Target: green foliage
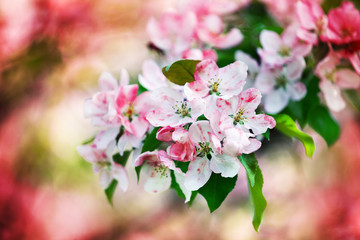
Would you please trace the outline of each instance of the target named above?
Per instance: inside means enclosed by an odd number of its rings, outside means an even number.
[[[238,157],[238,158],[244,167],[246,171],[248,178],[252,187],[254,187],[255,183],[255,178],[256,172],[258,165],[258,163],[254,153],[250,154],[243,154]]]
[[[230,192],[234,189],[236,182],[237,178],[237,174],[235,177],[231,178],[225,178],[220,176],[222,175],[213,173],[212,174],[208,182],[202,187],[198,190],[198,194],[199,193],[204,197],[207,202],[210,212],[212,212],[216,210],[222,203]]]
[[[125,166],[127,162],[132,151],[124,151],[123,155],[120,155],[120,153],[118,153],[114,155],[113,156],[113,160],[114,162],[122,165],[123,166]]]
[[[253,206],[254,209],[253,220],[252,222],[255,230],[258,231],[260,225],[262,221],[263,215],[264,212],[267,205],[266,199],[265,198],[262,192],[263,184],[263,176],[260,168],[257,165],[256,170],[255,179],[255,183],[253,186],[251,183],[251,179],[250,181],[249,175],[247,175],[248,185],[250,198],[249,196],[250,201]]]
[[[262,134],[269,142],[270,140],[270,129],[269,130],[268,128],[266,132]]]
[[[315,149],[314,141],[313,141],[312,137],[298,129],[293,119],[289,116],[285,114],[279,114],[277,115],[273,115],[273,116],[276,121],[276,129],[277,129],[284,134],[290,137],[294,137],[300,140],[303,144],[304,145],[307,156],[312,157],[313,154]]]
[[[114,194],[118,183],[117,180],[113,180],[109,186],[109,187],[105,189],[105,193],[108,201],[112,206],[113,203],[113,196]]]
[[[309,116],[308,122],[311,127],[322,136],[327,143],[328,146],[330,146],[336,142],[340,135],[340,128],[339,124],[335,121],[326,107],[320,105],[318,106],[312,110],[311,114]]]
[[[173,171],[171,171],[171,183],[170,188],[174,189],[179,197],[185,199],[186,199],[186,198],[179,185],[176,180],[176,179],[175,175]]]
[[[194,81],[194,73],[196,66],[200,61],[198,60],[180,60],[175,62],[171,65],[163,68],[162,70],[163,74],[167,77],[168,80],[178,85],[185,85],[185,83]]]

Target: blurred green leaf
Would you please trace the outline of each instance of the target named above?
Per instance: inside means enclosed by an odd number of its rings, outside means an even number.
[[[119,155],[121,154],[119,153],[113,155],[113,160],[114,162],[122,165],[123,166],[125,166],[127,162],[132,151],[125,151],[124,150],[123,155]]]
[[[254,153],[250,154],[243,154],[238,157],[238,158],[244,167],[247,173],[248,178],[252,187],[254,187],[255,183],[255,178],[256,172],[258,165],[258,163]]]
[[[109,187],[105,189],[105,193],[109,203],[112,205],[113,205],[113,196],[115,192],[117,185],[117,180],[113,180],[109,186]]]
[[[326,107],[320,105],[313,109],[309,115],[308,123],[314,130],[322,136],[329,146],[330,146],[336,142],[340,135],[340,128],[339,124],[335,121]]]
[[[193,204],[194,200],[195,200],[198,193],[198,191],[192,191],[191,197],[189,203],[188,204],[190,208]]]
[[[179,197],[185,199],[186,199],[186,198],[179,185],[176,180],[176,178],[174,172],[175,171],[171,171],[171,183],[170,188],[174,189]]]
[[[262,134],[269,142],[270,140],[270,129],[269,130],[268,128],[266,132]]]
[[[313,154],[315,149],[315,145],[313,140],[312,137],[298,129],[295,123],[291,117],[285,114],[279,114],[277,115],[273,115],[273,116],[276,121],[276,129],[277,129],[284,134],[291,137],[294,137],[300,140],[303,144],[304,145],[307,156],[312,157]]]
[[[175,62],[171,65],[163,68],[162,69],[163,74],[167,77],[168,80],[178,85],[185,85],[185,83],[194,81],[194,73],[196,66],[200,61],[198,60],[180,60]]]
[[[230,192],[234,189],[236,182],[237,178],[237,174],[235,177],[231,178],[225,178],[220,176],[222,175],[213,173],[212,174],[210,178],[206,184],[198,190],[198,194],[199,193],[204,197],[207,202],[210,212],[212,212],[216,210],[222,203]]]
[[[263,215],[264,212],[267,205],[266,199],[265,198],[262,192],[263,184],[263,176],[260,168],[257,165],[255,177],[255,182],[254,186],[251,185],[251,181],[248,174],[247,176],[249,192],[249,197],[250,201],[252,204],[254,209],[253,220],[252,222],[255,230],[258,231],[260,225],[262,221]]]

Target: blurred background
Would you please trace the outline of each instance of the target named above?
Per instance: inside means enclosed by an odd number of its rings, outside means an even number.
[[[252,225],[252,211],[248,199],[245,171],[241,171],[236,188],[217,211],[210,214],[203,198],[199,195],[191,208],[187,207],[172,189],[156,196],[146,193],[141,186],[136,186],[136,174],[129,164],[130,186],[128,192],[115,191],[114,206],[110,206],[89,164],[76,153],[75,148],[98,131],[83,115],[82,109],[83,101],[97,91],[97,80],[102,71],[109,71],[119,78],[121,68],[126,68],[135,81],[141,68],[141,63],[151,55],[147,48],[148,38],[145,29],[147,20],[152,16],[159,17],[164,10],[171,8],[174,1],[162,0],[0,0],[0,239],[194,239],[360,239],[360,128],[359,113],[350,107],[336,116],[342,127],[341,138],[329,149],[320,136],[309,130],[316,143],[316,151],[312,159],[306,157],[303,147],[299,142],[282,137],[273,132],[271,144],[265,145],[258,157],[264,176],[264,193],[268,204],[259,233],[254,232]],[[278,20],[286,23],[286,17],[292,18],[294,0],[273,1],[265,0],[271,11],[288,13]]]

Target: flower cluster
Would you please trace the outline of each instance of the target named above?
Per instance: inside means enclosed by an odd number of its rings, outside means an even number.
[[[208,0],[202,0],[200,1],[181,1],[178,6],[176,12],[167,12],[162,15],[160,20],[158,21],[153,18],[148,22],[147,29],[151,42],[156,48],[164,53],[166,62],[169,63],[179,59],[198,59],[200,60],[207,59],[217,60],[217,53],[210,47],[223,48],[228,48],[237,45],[242,41],[243,37],[239,29],[233,28],[224,34],[225,24],[221,16],[233,12],[239,8],[238,4],[230,1]]]
[[[115,145],[122,156],[127,143],[134,149],[139,148],[150,126],[159,128],[156,135],[157,139],[165,143],[163,147],[155,150],[141,153],[133,162],[135,167],[142,166],[141,172],[145,181],[145,190],[154,193],[162,192],[170,187],[170,171],[174,171],[184,193],[200,189],[209,179],[213,172],[219,174],[224,178],[237,176],[240,166],[240,161],[236,158],[244,153],[248,154],[260,149],[261,143],[256,137],[275,126],[275,120],[268,115],[255,113],[261,101],[261,94],[259,90],[252,88],[242,91],[247,75],[247,65],[240,60],[220,69],[213,60],[204,60],[197,64],[194,74],[194,81],[187,83],[178,89],[165,86],[162,82],[163,78],[158,78],[160,82],[154,82],[153,89],[137,96],[138,85],[127,85],[129,78],[127,72],[123,70],[120,86],[112,75],[108,73],[104,73],[100,76],[99,81],[101,92],[96,93],[91,99],[86,100],[84,107],[85,116],[90,118],[93,124],[108,128],[99,133],[92,144],[78,147],[78,152],[88,161],[93,163],[95,172],[100,172],[101,185],[105,188],[109,186],[112,179],[122,181],[121,185],[123,190],[127,189],[128,179],[123,166],[112,161]],[[176,162],[189,162],[188,171],[182,172],[177,166]]]

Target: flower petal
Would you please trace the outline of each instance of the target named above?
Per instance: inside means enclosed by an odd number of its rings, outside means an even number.
[[[210,165],[209,160],[205,157],[197,157],[196,159],[190,162],[187,173],[186,172],[185,178],[184,185],[188,190],[193,191],[197,190],[206,184],[210,177],[212,172],[210,169]]]
[[[118,185],[122,191],[126,192],[128,188],[129,182],[127,171],[125,169],[122,165],[115,163],[114,162],[111,168],[112,170],[112,174],[113,178],[117,180],[118,181]]]
[[[116,79],[111,73],[107,72],[103,72],[100,76],[98,82],[99,80],[99,84],[101,91],[107,91],[116,90],[118,86],[118,83]]]
[[[264,107],[266,112],[271,114],[275,114],[279,112],[284,109],[287,105],[289,100],[289,95],[281,88],[278,89],[267,95],[265,95],[264,100]]]
[[[267,30],[263,30],[260,34],[260,40],[261,44],[263,47],[263,49],[268,50],[273,52],[277,52],[279,50],[282,43],[282,41],[279,35],[275,32]]]
[[[210,169],[215,173],[220,173],[222,177],[233,177],[238,174],[240,168],[240,164],[239,160],[235,157],[230,156],[226,154],[221,155],[219,154],[216,155],[212,153],[212,157],[210,161]]]

